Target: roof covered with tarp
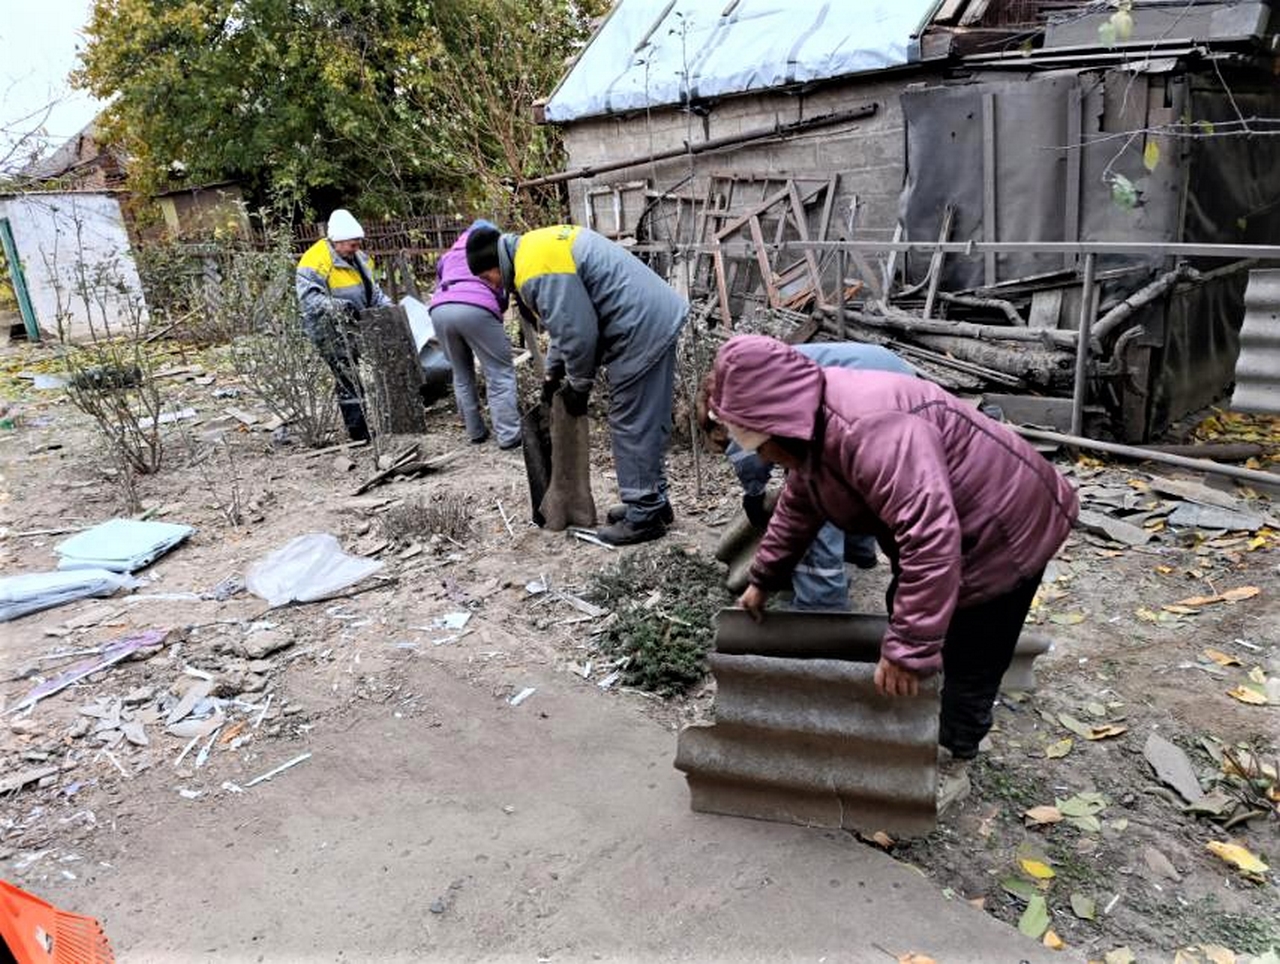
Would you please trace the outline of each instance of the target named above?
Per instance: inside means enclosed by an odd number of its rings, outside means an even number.
[[[546,103],[545,118],[554,123],[817,81],[907,65],[911,39],[936,5],[933,0],[637,0],[620,0]]]

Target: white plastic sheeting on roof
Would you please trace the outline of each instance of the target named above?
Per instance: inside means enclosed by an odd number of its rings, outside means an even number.
[[[935,4],[931,0],[674,0],[621,0],[546,104],[546,119],[556,122],[780,86],[905,65],[911,37]]]

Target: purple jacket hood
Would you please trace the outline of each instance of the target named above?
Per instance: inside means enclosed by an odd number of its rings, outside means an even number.
[[[926,676],[941,668],[941,652],[954,611],[1003,595],[1023,581],[1037,578],[1067,536],[1079,510],[1076,493],[1056,469],[1017,434],[928,381],[895,373],[820,367],[786,344],[759,335],[730,338],[717,355],[710,404],[718,418],[754,431],[810,440],[810,456],[788,477],[751,569],[750,582],[765,589],[782,589],[826,521],[848,532],[874,534],[895,565],[896,591],[881,654],[889,660]]]
[[[430,303],[430,308],[443,304],[467,304],[487,309],[500,320],[507,309],[508,297],[505,291],[496,291],[485,282],[473,275],[469,269],[466,256],[466,241],[475,224],[462,233],[447,252],[440,257],[437,266],[437,284]]]
[[[808,440],[812,437],[823,384],[821,370],[816,363],[778,340],[760,335],[733,336],[720,350],[715,367],[716,376],[710,401],[711,409],[720,420],[768,434]]]

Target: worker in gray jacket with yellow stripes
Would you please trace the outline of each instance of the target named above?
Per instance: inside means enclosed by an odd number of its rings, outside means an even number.
[[[358,221],[345,209],[336,209],[329,218],[325,237],[314,243],[301,257],[296,267],[295,287],[302,314],[302,328],[333,372],[339,409],[351,440],[365,440],[369,437],[358,370],[359,355],[356,328],[361,310],[393,304],[377,283],[372,260],[361,251],[364,232]]]
[[[661,537],[674,519],[667,492],[665,455],[671,432],[677,338],[690,312],[688,302],[623,247],[584,227],[560,224],[519,234],[501,234],[495,229],[473,230],[466,245],[470,272],[513,293],[520,308],[535,317],[550,335],[544,398],[558,391],[571,415],[584,415],[598,368],[605,367],[610,391],[609,422],[622,504],[612,507],[598,537],[613,545],[634,544]]]

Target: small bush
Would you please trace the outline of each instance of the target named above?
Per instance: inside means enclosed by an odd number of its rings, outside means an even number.
[[[724,585],[721,566],[685,547],[668,546],[661,549],[640,550],[623,558],[617,566],[594,576],[587,592],[590,599],[614,609],[618,619],[601,635],[601,648],[611,655],[628,658],[622,671],[624,683],[664,696],[679,695],[706,676],[706,657],[714,638],[714,619],[719,610],[733,601]]]
[[[458,543],[462,542],[471,534],[474,524],[470,499],[460,494],[442,490],[429,496],[407,499],[402,505],[391,508],[382,517],[381,522],[384,534],[388,539],[408,543],[436,536]]]

